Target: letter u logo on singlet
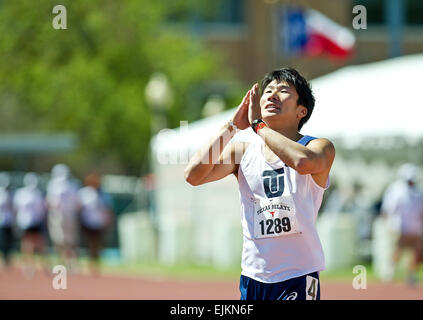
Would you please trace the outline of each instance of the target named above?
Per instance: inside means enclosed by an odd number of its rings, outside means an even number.
[[[273,170],[267,170],[263,171],[262,178],[263,176],[263,184],[265,193],[268,198],[273,198],[278,197],[282,195],[284,190],[284,168],[279,168],[281,169]]]

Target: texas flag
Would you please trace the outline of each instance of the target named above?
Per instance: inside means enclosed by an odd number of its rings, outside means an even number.
[[[349,57],[354,49],[355,41],[355,37],[352,31],[345,27],[338,24],[316,10],[303,8],[292,6],[283,6],[279,14],[280,20],[280,35],[283,46],[283,51],[287,54],[302,54],[310,56],[316,56],[326,54],[333,58],[342,59]]]

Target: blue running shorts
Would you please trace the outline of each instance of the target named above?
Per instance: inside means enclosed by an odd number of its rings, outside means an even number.
[[[289,279],[285,281],[274,283],[266,283],[260,282],[243,275],[240,278],[240,284],[241,300],[320,300],[320,291],[319,272],[314,272],[309,274],[295,278]]]

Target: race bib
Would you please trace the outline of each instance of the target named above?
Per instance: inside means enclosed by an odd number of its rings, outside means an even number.
[[[255,208],[254,215],[254,234],[256,239],[276,237],[299,233],[295,205],[291,197],[279,197],[276,199],[270,199],[256,200],[254,207]]]

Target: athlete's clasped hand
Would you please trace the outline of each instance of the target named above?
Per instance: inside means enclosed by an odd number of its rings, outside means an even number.
[[[251,126],[252,121],[256,119],[261,118],[260,99],[259,87],[257,83],[246,93],[241,103],[237,109],[233,117],[232,121],[238,128],[242,130],[246,129]]]
[[[260,86],[256,83],[252,88],[250,91],[249,102],[248,117],[250,126],[252,122],[256,119],[261,119],[260,97],[259,87]]]

